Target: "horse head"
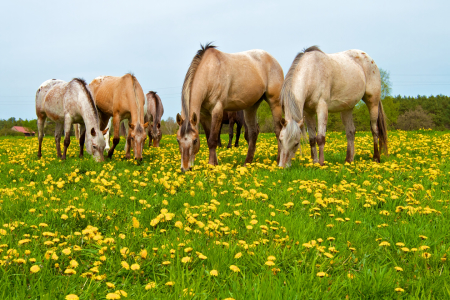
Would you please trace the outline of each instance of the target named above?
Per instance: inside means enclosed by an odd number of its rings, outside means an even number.
[[[89,154],[93,156],[94,160],[98,162],[100,162],[104,161],[104,157],[103,153],[106,145],[103,135],[107,132],[101,132],[98,128],[97,130],[93,127],[90,131],[86,129],[86,150]]]
[[[177,141],[179,145],[179,149],[181,154],[181,170],[186,171],[190,170],[194,164],[195,159],[195,155],[199,152],[200,146],[199,135],[198,131],[196,127],[198,120],[196,113],[194,112],[191,119],[183,119],[180,114],[177,114],[177,122],[179,126],[177,133]]]
[[[135,160],[141,161],[142,159],[143,146],[146,138],[147,137],[145,129],[148,127],[149,123],[148,122],[143,125],[143,126],[139,123],[136,125],[129,123],[129,128],[131,129],[130,136],[130,142],[132,145],[134,150]]]
[[[280,154],[279,167],[290,167],[292,158],[294,158],[296,152],[299,147],[302,135],[303,119],[298,122],[291,120],[286,121],[283,117],[280,122],[282,126],[282,130],[280,132],[279,140]]]

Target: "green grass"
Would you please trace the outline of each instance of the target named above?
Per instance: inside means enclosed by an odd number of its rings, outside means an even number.
[[[328,133],[325,149],[326,166],[320,167],[311,163],[309,146],[303,145],[303,156],[298,154],[290,169],[276,167],[276,142],[273,134],[260,134],[254,164],[242,169],[247,149],[243,139],[239,148],[218,149],[219,167],[207,166],[208,152],[204,136],[193,172],[181,173],[178,147],[174,136],[164,136],[160,148],[145,148],[143,163],[124,159],[124,151],[117,151],[111,160],[96,164],[91,157],[78,158],[76,140],[71,143],[67,161],[57,159],[53,138],[44,138],[43,159],[37,160],[37,138],[0,138],[0,221],[2,225],[0,233],[0,299],[63,299],[71,293],[83,299],[104,299],[109,294],[121,289],[129,295],[125,299],[346,299],[442,299],[450,297],[449,268],[446,260],[449,250],[449,163],[450,133],[437,131],[389,132],[390,157],[382,156],[382,164],[372,163],[372,137],[368,132],[357,133],[355,163],[345,165],[346,141],[343,133]],[[74,275],[64,274],[72,259],[79,263]],[[122,261],[140,266],[139,270],[127,270],[120,265]],[[91,277],[81,276],[96,265],[99,270]],[[402,252],[399,242],[418,251]],[[265,265],[269,256],[275,256],[274,266]],[[29,269],[37,264],[41,270],[33,275]],[[139,254],[144,248],[149,253],[144,260]],[[148,282],[156,282],[156,287],[146,290]],[[84,231],[88,226],[97,227],[91,233]],[[230,265],[238,266],[240,272],[232,272]],[[218,270],[218,277],[209,275],[211,270]],[[183,263],[182,257],[191,257],[191,262]],[[116,288],[108,289],[106,282],[113,283]],[[105,238],[114,238],[114,243],[106,243]],[[139,222],[139,227],[133,227],[133,218]],[[320,278],[318,272],[325,272],[327,276]],[[64,255],[63,249],[70,249],[70,254]],[[379,246],[385,240],[390,246]],[[208,258],[200,260],[199,252]],[[124,149],[122,140],[117,149]],[[405,292],[395,292],[399,286]],[[173,286],[164,285],[170,281],[174,282]],[[404,270],[397,273],[395,266]]]

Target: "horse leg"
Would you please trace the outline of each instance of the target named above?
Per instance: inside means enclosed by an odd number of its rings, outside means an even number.
[[[84,154],[84,147],[86,136],[86,129],[85,125],[81,124],[80,125],[80,134],[79,145],[80,147],[79,158],[82,158]]]
[[[236,134],[235,147],[239,147],[239,140],[242,128],[242,124],[237,122]]]
[[[279,138],[280,132],[282,128],[281,124],[282,114],[282,107],[279,99],[279,95],[280,94],[276,93],[272,95],[266,93],[265,99],[266,101],[269,105],[272,113],[275,131],[278,146],[277,161],[276,159],[277,164],[279,163],[281,147],[280,139]]]
[[[129,121],[128,119],[124,119],[122,122],[122,123],[124,127],[123,127],[125,131],[125,144],[124,149],[125,153],[128,153],[130,151],[129,146],[128,138],[129,132]]]
[[[125,156],[126,159],[130,159],[131,157],[131,146],[130,148],[131,142],[131,132],[132,131],[128,130],[126,139]]]
[[[244,110],[244,114],[246,125],[247,123],[248,136],[248,140],[249,146],[247,155],[244,164],[244,166],[249,163],[253,162],[254,155],[256,148],[256,144],[258,133],[258,129],[257,125],[256,116],[257,110],[261,102],[261,100],[260,100],[252,106]]]
[[[220,135],[222,131],[222,128],[223,124],[221,121],[220,130],[219,128],[218,143],[218,147],[222,147],[221,139]]]
[[[62,160],[64,160],[66,159],[67,149],[69,147],[70,143],[70,132],[72,124],[72,121],[69,115],[65,117],[64,126],[65,137],[64,142],[64,151],[62,156]]]
[[[219,102],[218,101],[212,112],[211,117],[211,129],[210,134],[208,138],[209,156],[209,164],[212,165],[218,165],[218,162],[216,150],[218,142],[218,137],[220,134],[220,128],[222,124],[223,113],[223,109],[221,103]]]
[[[326,128],[328,116],[328,108],[326,102],[323,100],[319,100],[319,103],[317,109],[318,126],[317,143],[319,147],[319,163],[320,165],[324,165],[324,150],[325,142]]]
[[[369,109],[370,119],[371,129],[373,138],[374,150],[373,161],[380,162],[381,160],[381,154],[379,150],[378,143],[379,130],[378,127],[377,122],[378,118],[378,114],[379,108],[378,110],[378,105],[370,105],[373,103],[368,102],[366,103]]]
[[[345,161],[349,163],[353,162],[355,153],[354,148],[355,132],[356,132],[353,120],[352,110],[347,110],[349,111],[345,111],[341,112],[341,118],[345,128],[347,140],[347,153]]]
[[[115,114],[113,117],[113,125],[115,129],[114,132],[113,144],[109,151],[108,152],[108,158],[110,158],[111,159],[115,149],[117,145],[120,141],[120,118],[119,114]]]
[[[40,159],[42,155],[41,153],[43,137],[44,137],[44,128],[46,117],[44,116],[42,117],[38,117],[37,123],[38,127],[38,140],[39,142],[38,153],[37,155],[39,159]]]
[[[235,120],[234,118],[230,118],[229,121],[229,141],[227,147],[227,148],[231,148],[232,146],[233,135]]]
[[[62,133],[64,124],[59,122],[56,122],[55,133],[55,139],[57,154],[58,158],[62,159],[62,157],[60,143]]]
[[[305,123],[307,127],[309,137],[309,141],[311,150],[311,158],[313,161],[313,163],[318,163],[318,158],[316,144],[316,128],[315,115],[311,114],[307,113],[309,112],[304,111],[304,115]]]

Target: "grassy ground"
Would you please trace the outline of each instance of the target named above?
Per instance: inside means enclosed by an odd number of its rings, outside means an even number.
[[[245,140],[239,148],[218,150],[220,166],[213,168],[206,165],[208,153],[204,137],[192,172],[180,173],[180,157],[174,136],[164,136],[160,148],[145,149],[143,164],[125,160],[123,151],[117,151],[112,160],[97,164],[88,156],[79,160],[75,142],[71,143],[68,160],[57,160],[53,138],[44,139],[43,159],[37,160],[37,138],[0,138],[0,276],[0,299],[143,299],[393,299],[442,299],[450,297],[449,271],[447,257],[450,250],[449,227],[450,133],[430,131],[407,132],[397,131],[389,134],[390,157],[382,156],[382,164],[372,163],[372,136],[368,133],[357,133],[355,164],[343,164],[346,148],[345,134],[329,132],[325,149],[326,166],[322,167],[311,164],[308,146],[303,146],[303,156],[298,155],[290,169],[280,169],[275,165],[276,142],[273,134],[260,134],[254,163],[246,169],[242,167],[246,152]]]

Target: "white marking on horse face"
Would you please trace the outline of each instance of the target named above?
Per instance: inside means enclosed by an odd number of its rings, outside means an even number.
[[[177,133],[177,139],[179,146],[181,157],[181,168],[183,171],[187,171],[194,166],[195,157],[199,150],[200,146],[199,138],[197,133],[193,132],[185,135],[181,139]]]
[[[282,167],[287,167],[291,166],[291,162],[292,160],[295,156],[297,150],[300,144],[300,135],[299,137],[295,136],[287,136],[286,129],[287,126],[283,127],[281,131],[280,132],[280,155],[279,166]],[[288,124],[293,121],[287,121]]]

